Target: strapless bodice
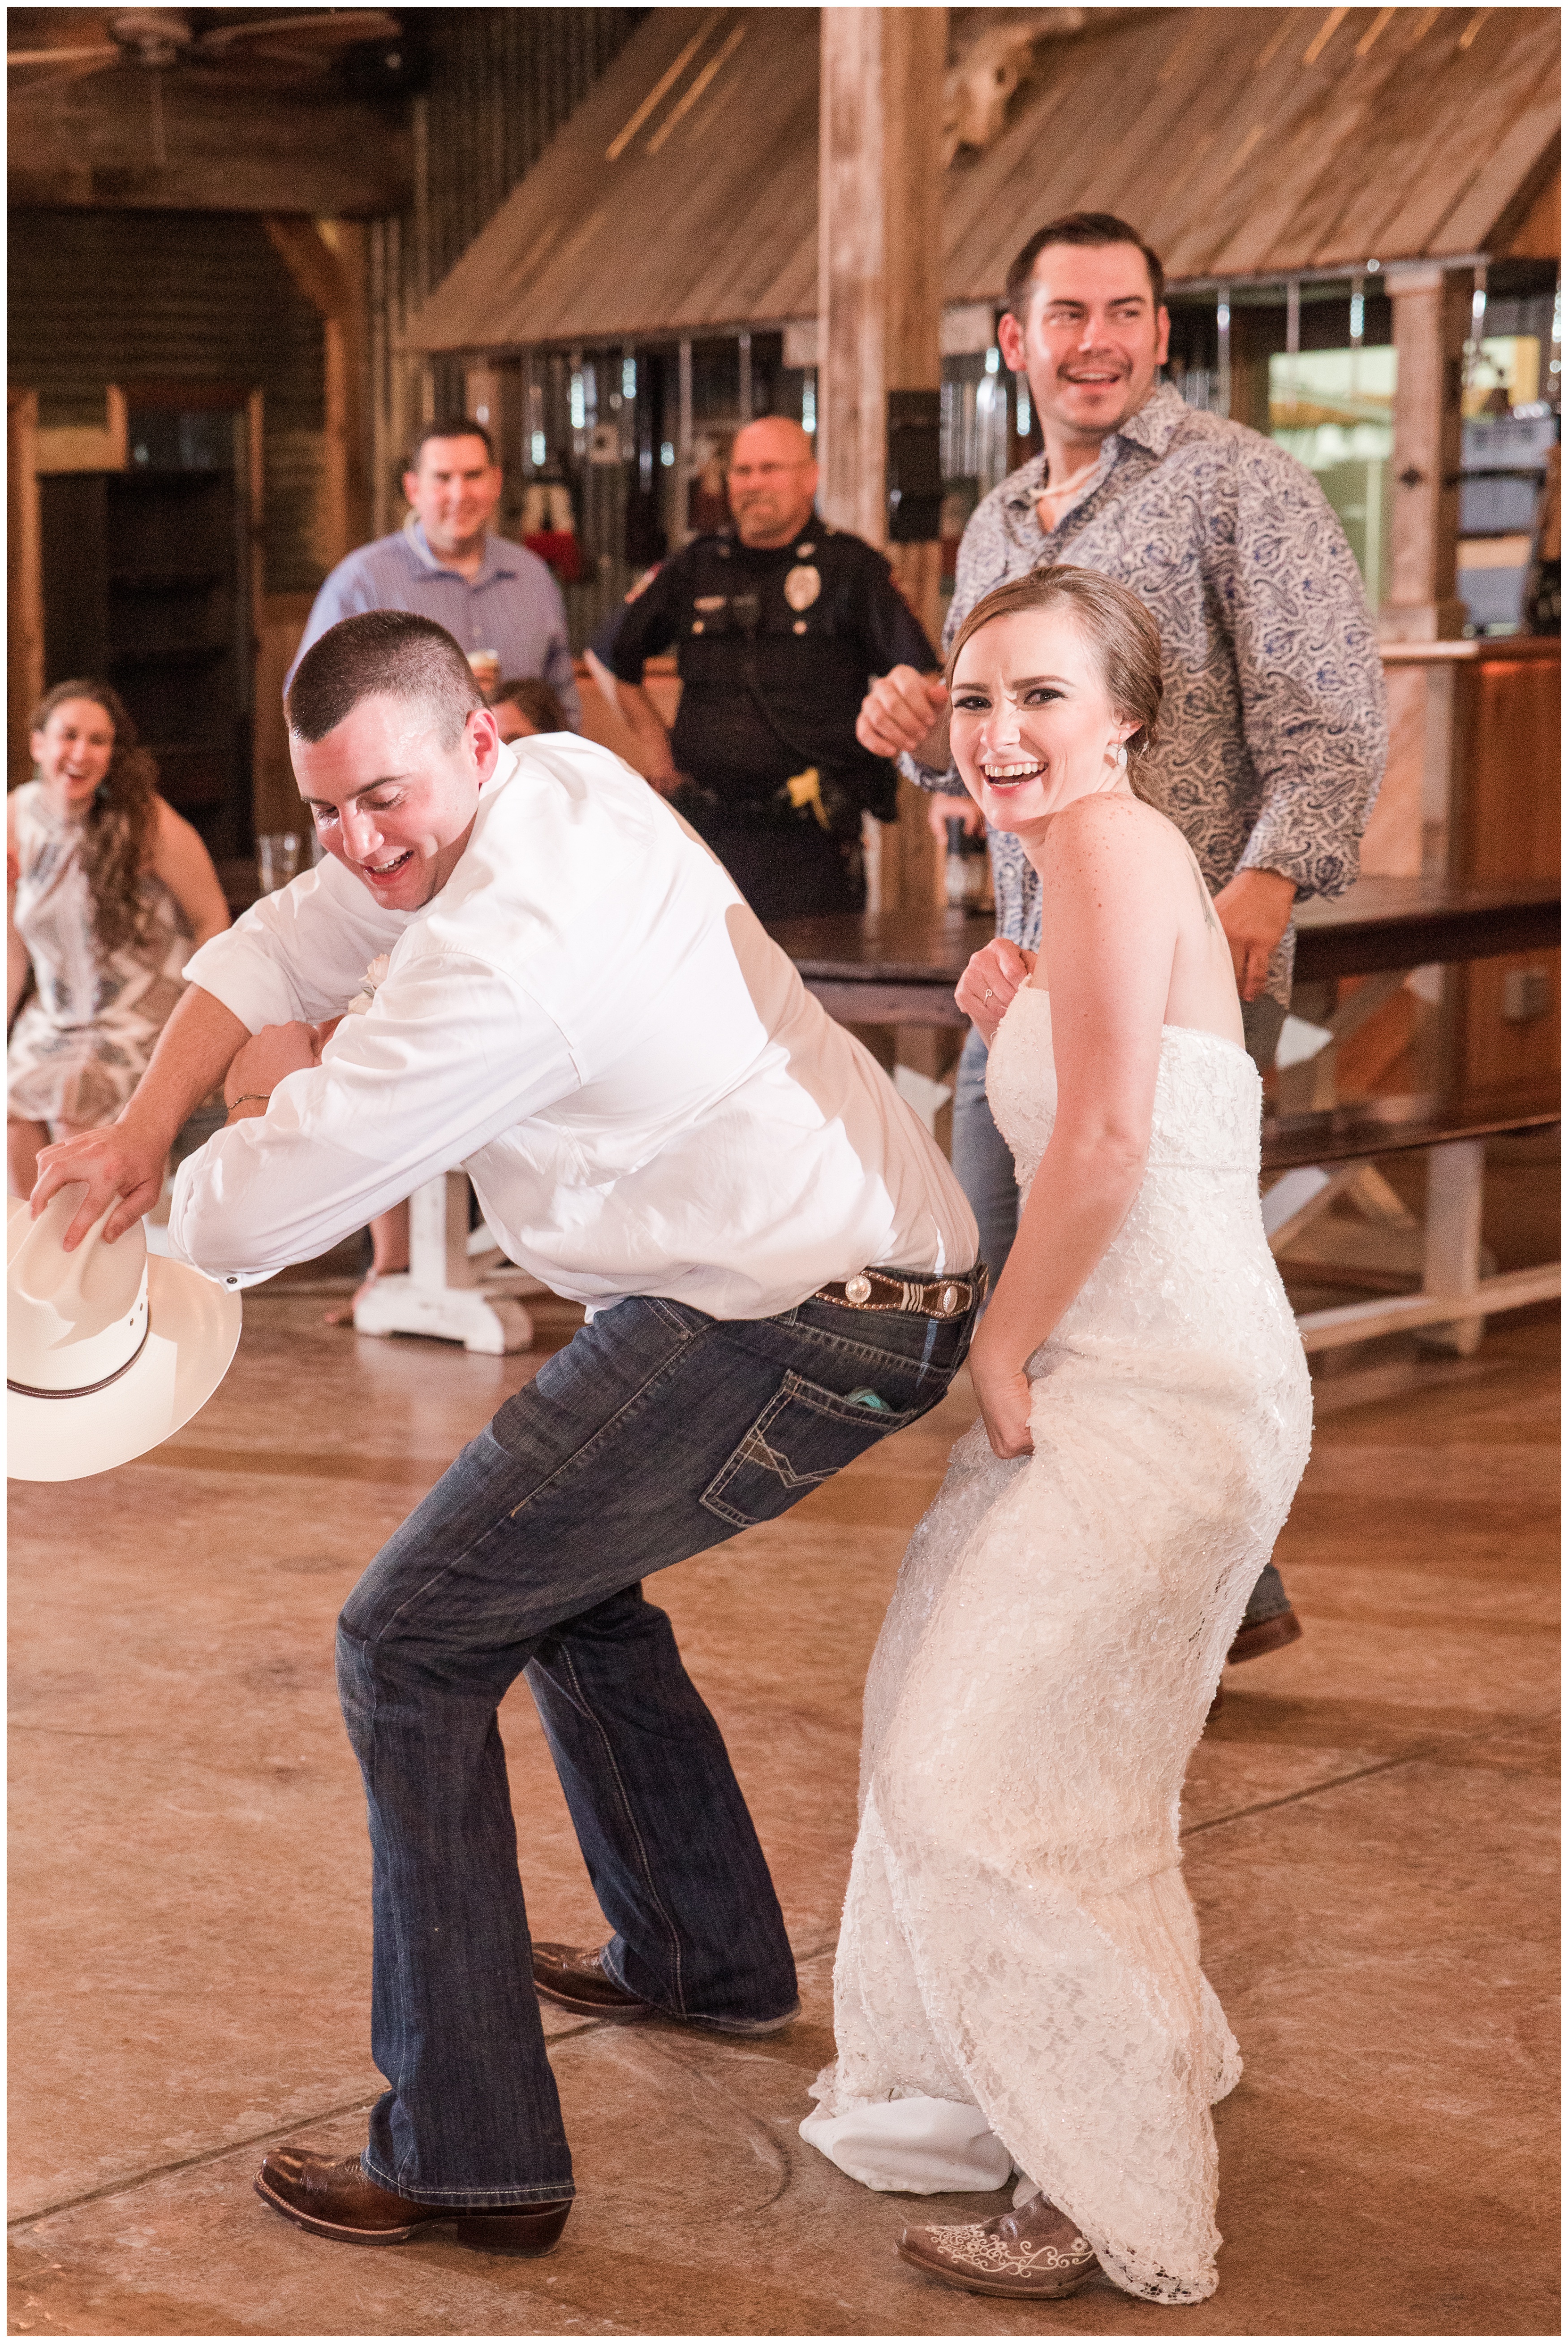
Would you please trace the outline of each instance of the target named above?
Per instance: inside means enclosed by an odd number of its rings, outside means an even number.
[[[1240,1045],[1196,1028],[1165,1025],[1162,1033],[1148,1168],[1239,1172],[1256,1181],[1260,1166],[1261,1083],[1251,1060]],[[986,1090],[994,1116],[1015,1157],[1020,1185],[1026,1192],[1051,1135],[1057,1108],[1057,1085],[1050,1036],[1050,995],[1029,985],[1021,989],[1010,1006],[990,1052]]]

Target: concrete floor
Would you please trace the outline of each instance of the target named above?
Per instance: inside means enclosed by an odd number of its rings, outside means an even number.
[[[774,1868],[802,1970],[803,2017],[777,2038],[733,2045],[670,2028],[548,2021],[581,2192],[559,2251],[538,2263],[480,2256],[439,2240],[371,2253],[311,2239],[268,2213],[249,2187],[264,2145],[290,2137],[351,2150],[378,2086],[367,2050],[368,1863],[360,1787],[333,1698],[332,1621],[361,1566],[457,1447],[538,1364],[326,1331],[317,1292],[257,1291],[235,1369],[205,1413],[142,1463],[63,1488],[12,1485],[12,2332],[37,2334],[1555,2334],[1553,2004],[1557,1341],[1554,1312],[1499,1321],[1474,1361],[1422,1369],[1396,1343],[1324,1371],[1315,1453],[1279,1556],[1308,1637],[1234,1674],[1189,1777],[1186,1855],[1211,1975],[1244,2048],[1246,2078],[1218,2113],[1225,2245],[1216,2298],[1187,2311],[1138,2304],[1104,2283],[1059,2308],[1009,2306],[940,2289],[893,2258],[902,2221],[998,2211],[1002,2198],[882,2199],[857,2187],[798,2140],[808,2084],[831,2051],[830,1956],[853,1831],[859,1685],[903,1544],[971,1410],[966,1391],[794,1511],[652,1584],[728,1736]],[[602,1931],[527,1692],[503,1710],[531,1920],[539,1936],[594,1943]],[[566,1340],[573,1314],[554,1304],[539,1314],[545,1342]]]

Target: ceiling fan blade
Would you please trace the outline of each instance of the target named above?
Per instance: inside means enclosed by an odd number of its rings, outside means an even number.
[[[397,19],[383,10],[357,9],[300,14],[211,28],[197,35],[197,51],[214,55],[240,47],[276,48],[301,54],[307,49],[317,52],[397,37],[401,30]]]
[[[7,66],[47,66],[86,62],[114,62],[123,54],[116,45],[110,43],[89,46],[32,50],[7,51],[5,57]]]

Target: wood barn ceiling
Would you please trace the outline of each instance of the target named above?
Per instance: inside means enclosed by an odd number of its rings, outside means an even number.
[[[401,212],[412,201],[412,146],[407,102],[352,95],[339,68],[346,51],[397,34],[397,16],[374,8],[11,8],[7,10],[7,190],[13,206],[279,212],[355,217]]]
[[[1016,87],[945,173],[945,301],[996,300],[1011,255],[1035,223],[1075,208],[1112,210],[1138,225],[1180,283],[1474,254],[1507,233],[1549,177],[1560,135],[1559,17],[1556,8],[1193,8],[954,12],[1015,20],[1030,37],[1013,55]],[[717,330],[809,317],[816,309],[818,17],[816,10],[658,8],[427,303],[412,336],[427,350],[490,349]]]

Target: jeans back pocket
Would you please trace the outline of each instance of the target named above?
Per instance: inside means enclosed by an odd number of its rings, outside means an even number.
[[[882,1438],[929,1412],[923,1407],[900,1412],[875,1409],[809,1382],[790,1370],[700,1498],[703,1506],[738,1529],[775,1518]]]

